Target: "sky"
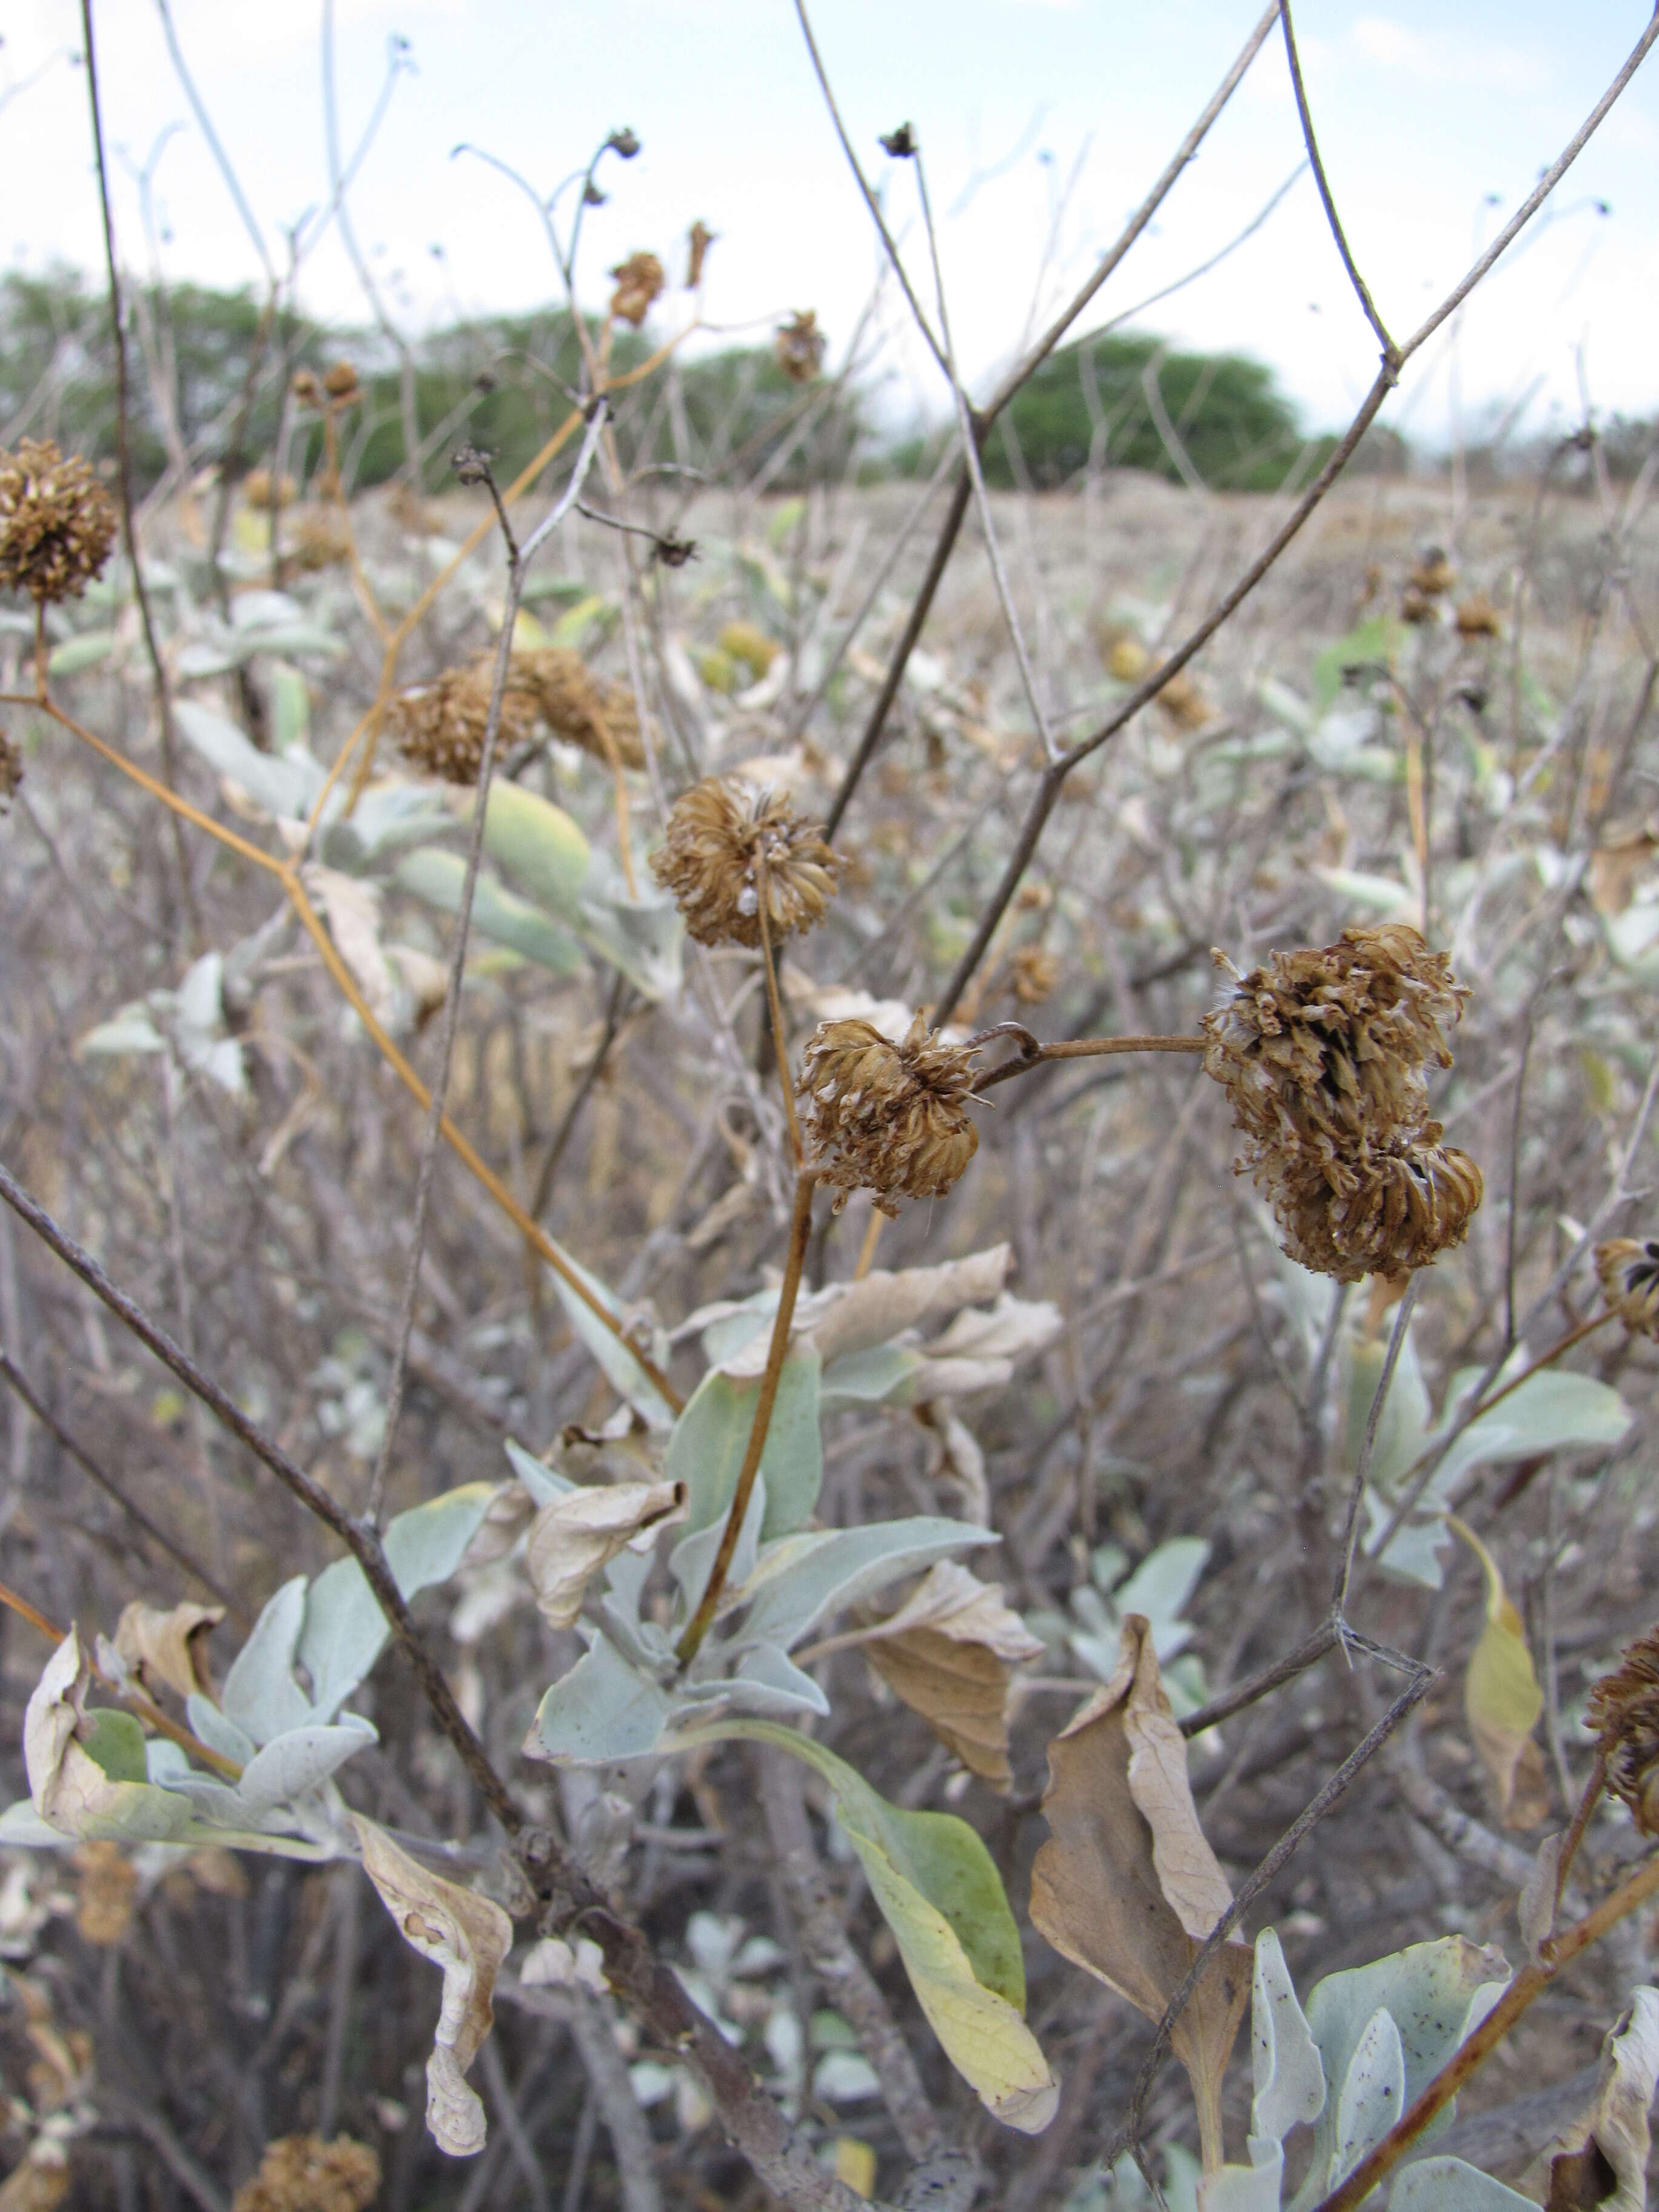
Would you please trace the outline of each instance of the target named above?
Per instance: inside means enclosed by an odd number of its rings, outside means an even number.
[[[783,314],[813,307],[838,363],[856,334],[889,422],[940,414],[949,394],[890,287],[867,319],[880,251],[818,90],[791,0],[334,0],[333,40],[341,144],[355,147],[386,82],[392,40],[407,40],[384,119],[349,193],[352,224],[393,316],[410,326],[562,296],[533,197],[458,144],[482,149],[548,196],[614,127],[632,128],[643,150],[602,170],[608,201],[586,217],[578,295],[602,306],[608,268],[635,249],[654,250],[678,277],[693,220],[713,228],[698,344],[763,341]],[[813,27],[848,133],[898,232],[919,297],[936,302],[913,167],[885,159],[877,136],[909,119],[924,150],[954,347],[969,391],[987,389],[1027,329],[1077,287],[1201,109],[1256,20],[1251,0],[813,0]],[[1295,21],[1320,145],[1357,261],[1396,334],[1417,325],[1573,134],[1644,28],[1644,0],[1300,0]],[[1659,407],[1659,54],[1647,62],[1550,204],[1450,329],[1427,346],[1383,417],[1431,444],[1510,418],[1522,434]],[[1242,349],[1271,364],[1314,428],[1340,425],[1370,382],[1377,357],[1304,169],[1261,226],[1211,272],[1137,319],[1176,343]],[[94,22],[122,258],[149,265],[140,173],[149,164],[155,248],[166,276],[263,287],[262,263],[170,59],[159,0],[95,0]],[[324,0],[170,0],[177,41],[273,264],[285,264],[287,232],[330,193],[320,69]],[[102,264],[77,0],[6,0],[0,23],[0,269]],[[1275,33],[1155,222],[1091,307],[1081,330],[1134,308],[1237,239],[1295,171],[1304,154],[1282,44]],[[331,227],[300,270],[300,304],[322,319],[368,319],[359,278]],[[651,327],[664,336],[690,314],[683,292],[665,301]]]

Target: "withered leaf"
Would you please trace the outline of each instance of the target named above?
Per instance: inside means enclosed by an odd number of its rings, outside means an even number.
[[[685,1516],[686,1486],[678,1481],[627,1481],[579,1488],[541,1508],[531,1526],[526,1546],[526,1564],[539,1610],[552,1626],[568,1627],[577,1619],[588,1582],[609,1560],[637,1539]]]
[[[1163,1692],[1148,1621],[1133,1613],[1125,1620],[1120,1662],[1109,1683],[1049,1747],[1049,1784],[1042,1806],[1053,1833],[1032,1866],[1031,1919],[1049,1943],[1155,2020],[1160,2020],[1206,1936],[1231,1902],[1228,1884],[1198,1823],[1187,1774],[1185,1746]],[[1193,2082],[1206,2170],[1223,2159],[1219,2085],[1250,1990],[1253,1954],[1246,1943],[1231,1941],[1221,1948],[1172,2030],[1171,2046]]]
[[[472,2156],[483,2148],[488,2130],[483,2106],[464,2077],[492,2022],[494,1982],[514,1940],[511,1919],[493,1900],[436,1876],[400,1848],[386,1831],[362,1815],[351,1814],[366,1871],[405,1941],[443,1971],[441,2009],[428,2065],[427,2125],[440,2149],[454,2157]]]
[[[165,1609],[133,1601],[122,1610],[113,1642],[117,1653],[148,1691],[162,1682],[183,1698],[198,1692],[213,1694],[205,1649],[208,1634],[224,1618],[224,1607],[184,1601]]]
[[[1633,1990],[1632,2009],[1605,2038],[1595,2091],[1585,2110],[1545,2148],[1532,2177],[1540,2189],[1547,2183],[1547,2212],[1647,2212],[1646,2174],[1650,2143],[1649,2113],[1659,2077],[1659,1991],[1646,1985]]]

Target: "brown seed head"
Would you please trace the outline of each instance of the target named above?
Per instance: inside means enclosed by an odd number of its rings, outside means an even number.
[[[1626,1648],[1618,1668],[1593,1686],[1587,1709],[1587,1725],[1598,1735],[1598,1749],[1607,1763],[1607,1786],[1626,1803],[1643,1832],[1659,1836],[1659,1630],[1653,1630]]]
[[[21,749],[11,741],[3,729],[0,727],[0,815],[9,811],[11,799],[23,781],[24,772],[23,757]]]
[[[610,272],[617,283],[609,307],[612,316],[637,328],[643,321],[650,307],[665,289],[665,278],[662,264],[655,254],[637,252]]]
[[[327,2142],[314,2134],[279,2138],[266,2143],[258,2173],[237,2191],[232,2212],[362,2212],[380,2191],[381,2174],[380,2158],[372,2148],[344,2135]]]
[[[464,787],[476,784],[482,767],[493,672],[489,660],[468,667],[447,669],[432,684],[404,691],[392,701],[386,717],[387,732],[404,757],[422,771]],[[539,712],[533,694],[509,681],[502,697],[497,738],[498,754],[532,737]]]
[[[1455,574],[1443,550],[1437,545],[1429,545],[1423,548],[1409,578],[1410,586],[1427,597],[1432,598],[1443,594],[1450,589],[1455,580]]]
[[[601,760],[609,760],[604,736],[608,733],[624,768],[643,769],[646,757],[634,695],[630,687],[603,683],[592,676],[577,654],[567,648],[550,647],[514,653],[511,667],[511,682],[532,696],[540,714],[556,736]]]
[[[290,392],[296,403],[305,405],[321,406],[324,403],[323,388],[314,373],[306,368],[295,372],[290,382]]]
[[[716,239],[716,235],[700,219],[693,222],[689,234],[688,264],[685,284],[686,289],[694,289],[701,283],[708,250]]]
[[[84,1941],[99,1948],[119,1943],[131,1926],[139,1877],[126,1854],[113,1841],[96,1840],[83,1844],[73,1855],[72,1863],[79,1877],[76,1913],[77,1929]]]
[[[1446,955],[1431,952],[1416,929],[1394,924],[1347,930],[1334,946],[1272,956],[1269,964],[1238,976],[1228,1000],[1206,1019],[1206,1071],[1226,1089],[1235,1124],[1247,1141],[1236,1171],[1249,1170],[1270,1197],[1294,1257],[1342,1279],[1425,1264],[1437,1251],[1461,1240],[1481,1194],[1479,1171],[1464,1154],[1439,1146],[1440,1127],[1428,1119],[1425,1064],[1451,1065],[1443,1030],[1458,1020],[1467,990],[1452,978]]]
[[[1201,727],[1210,719],[1212,706],[1194,678],[1184,669],[1176,672],[1156,695],[1156,703],[1176,728],[1189,731]]]
[[[241,489],[245,501],[252,509],[264,510],[275,506],[286,507],[293,505],[298,496],[298,488],[294,477],[285,473],[275,480],[270,469],[260,467],[251,471],[243,480]]]
[[[1659,1240],[1621,1238],[1598,1243],[1594,1253],[1596,1269],[1605,1302],[1630,1333],[1659,1340]]]
[[[836,889],[837,860],[817,825],[804,822],[773,792],[732,779],[709,778],[686,791],[670,811],[664,842],[652,857],[657,880],[674,896],[690,934],[700,943],[760,946],[760,875],[764,869],[769,933],[774,941],[817,925]]]
[[[866,1020],[848,1019],[821,1024],[807,1045],[796,1091],[805,1104],[803,1126],[818,1156],[814,1162],[823,1180],[838,1188],[837,1211],[853,1189],[868,1189],[878,1211],[896,1217],[901,1197],[945,1196],[964,1170],[977,1148],[978,1133],[966,1108],[974,1078],[972,1048],[941,1042],[919,1012],[902,1041],[896,1044]]]
[[[1415,626],[1434,623],[1437,620],[1435,601],[1413,584],[1407,584],[1402,592],[1400,606],[1401,618],[1407,623]]]
[[[791,321],[780,328],[775,337],[775,356],[779,368],[790,381],[803,385],[812,382],[820,373],[827,343],[826,337],[817,327],[815,310],[797,313]]]
[[[1014,954],[1012,964],[1012,981],[1014,996],[1023,1004],[1035,1006],[1043,1003],[1051,994],[1060,976],[1060,960],[1052,951],[1040,946],[1025,946]]]
[[[88,582],[100,572],[110,554],[118,527],[117,510],[83,458],[63,458],[55,442],[22,439],[15,453],[0,450],[0,590],[26,591],[40,605],[81,596]]]
[[[324,392],[335,402],[343,402],[356,397],[358,390],[358,377],[355,367],[349,361],[339,360],[325,371],[321,382]]]
[[[283,564],[285,573],[316,571],[349,561],[353,542],[345,523],[337,510],[325,507],[304,509],[294,518],[292,542],[283,547]]]
[[[1501,635],[1500,617],[1495,606],[1485,592],[1477,591],[1456,607],[1455,618],[1456,629],[1462,636],[1468,638],[1484,636],[1496,638]]]

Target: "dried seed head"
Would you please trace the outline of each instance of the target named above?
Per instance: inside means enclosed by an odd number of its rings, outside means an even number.
[[[1593,1685],[1587,1708],[1586,1724],[1598,1735],[1598,1749],[1607,1763],[1607,1787],[1626,1803],[1643,1832],[1659,1836],[1659,1630],[1653,1630],[1625,1649],[1618,1668]]]
[[[1659,1339],[1659,1240],[1621,1238],[1599,1243],[1594,1251],[1596,1270],[1606,1303],[1631,1334]]]
[[[1410,586],[1428,598],[1439,596],[1450,589],[1455,580],[1455,574],[1443,548],[1431,544],[1422,549],[1409,578]]]
[[[24,767],[21,750],[10,740],[3,728],[0,728],[0,815],[9,811],[11,799],[23,781]]]
[[[1155,702],[1176,728],[1189,731],[1199,729],[1209,720],[1212,711],[1211,704],[1190,673],[1184,669],[1176,672],[1156,695]]]
[[[732,779],[709,778],[684,792],[670,811],[665,841],[652,858],[657,880],[674,896],[690,936],[704,944],[735,943],[752,948],[761,945],[760,877],[763,868],[768,897],[767,922],[772,940],[811,928],[820,920],[836,888],[837,860],[817,826],[797,818],[787,802],[769,791]]]
[[[302,405],[320,406],[324,404],[323,388],[313,372],[307,368],[295,370],[290,382],[290,393],[295,402]]]
[[[260,467],[251,471],[243,480],[241,489],[244,500],[250,507],[258,510],[294,505],[298,495],[298,487],[294,477],[285,473],[275,479],[269,469]]]
[[[665,289],[665,278],[662,264],[655,254],[637,252],[610,272],[617,283],[610,304],[611,315],[637,328],[643,321],[650,307]]]
[[[1484,636],[1496,638],[1501,635],[1500,617],[1495,606],[1485,592],[1476,592],[1456,607],[1455,618],[1456,629],[1462,636],[1468,638]]]
[[[1437,619],[1435,601],[1413,585],[1408,583],[1402,592],[1400,605],[1401,618],[1407,623],[1415,626],[1434,623]]]
[[[325,507],[303,510],[294,518],[292,542],[283,548],[284,573],[313,572],[349,562],[352,550],[352,539],[344,520],[336,510]]]
[[[79,1878],[76,1912],[77,1929],[84,1941],[96,1948],[106,1948],[121,1942],[131,1923],[139,1877],[126,1854],[112,1840],[94,1840],[82,1844],[71,1857]]]
[[[314,2134],[279,2138],[266,2143],[258,2172],[237,2191],[232,2212],[362,2212],[379,2192],[381,2177],[380,2160],[373,2148],[344,2135],[327,2142]]]
[[[395,744],[415,766],[447,781],[468,787],[476,784],[482,766],[493,674],[489,662],[444,671],[432,684],[406,690],[391,702],[386,724]],[[497,740],[498,754],[532,737],[539,712],[532,692],[509,681],[502,697]]]
[[[1060,976],[1060,960],[1052,951],[1039,946],[1026,946],[1015,952],[1012,964],[1012,980],[1014,996],[1023,1004],[1034,1006],[1044,1003],[1052,993]]]
[[[1235,989],[1206,1020],[1206,1071],[1226,1089],[1235,1124],[1247,1141],[1236,1171],[1250,1170],[1269,1196],[1294,1257],[1342,1279],[1420,1265],[1462,1237],[1481,1194],[1479,1171],[1464,1154],[1439,1146],[1440,1127],[1428,1119],[1425,1064],[1451,1065],[1442,1027],[1455,1024],[1468,992],[1452,979],[1446,955],[1430,952],[1419,933],[1403,923],[1348,930],[1333,947],[1279,954],[1247,975],[1234,974]]]
[[[880,135],[878,142],[890,156],[896,159],[914,158],[919,150],[914,126],[906,121],[889,133]]]
[[[1349,1283],[1370,1274],[1397,1275],[1431,1263],[1440,1251],[1461,1244],[1484,1191],[1480,1170],[1468,1154],[1438,1143],[1441,1125],[1430,1121],[1417,1140],[1393,1144],[1359,1164],[1304,1165],[1269,1187],[1289,1255],[1310,1269]]]
[[[336,403],[343,403],[356,397],[358,389],[358,377],[354,365],[348,360],[339,360],[325,372],[321,380],[324,392]]]
[[[817,327],[815,310],[797,313],[790,322],[778,329],[775,340],[775,356],[779,368],[788,380],[798,384],[809,384],[819,375],[827,344],[826,337]]]
[[[919,1012],[902,1041],[896,1044],[866,1020],[848,1019],[821,1024],[806,1047],[797,1091],[805,1103],[804,1127],[817,1154],[814,1163],[823,1180],[838,1188],[837,1211],[853,1189],[869,1189],[879,1211],[896,1217],[900,1199],[945,1195],[977,1151],[978,1133],[966,1107],[974,1077],[972,1048],[941,1042]]]
[[[768,674],[781,647],[755,623],[745,620],[734,620],[723,627],[717,640],[718,649],[733,659],[744,663],[757,681]]]
[[[701,283],[708,248],[716,240],[716,236],[701,219],[693,222],[688,235],[688,262],[685,289],[695,289]]]
[[[88,582],[100,572],[111,552],[118,526],[117,510],[83,458],[63,458],[55,442],[22,439],[15,453],[0,450],[0,590],[25,590],[40,605],[81,596]]]
[[[539,713],[556,737],[600,760],[609,760],[604,736],[608,733],[624,767],[641,769],[646,763],[634,694],[629,687],[602,683],[592,676],[577,654],[566,648],[552,647],[514,654],[510,681],[531,695]]]

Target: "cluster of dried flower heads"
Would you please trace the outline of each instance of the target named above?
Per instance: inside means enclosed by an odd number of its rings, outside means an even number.
[[[754,950],[763,944],[761,911],[763,880],[767,931],[773,941],[811,928],[820,921],[836,889],[838,860],[817,825],[804,821],[771,789],[719,777],[704,780],[683,794],[669,812],[665,839],[653,856],[652,867],[659,883],[674,896],[690,935],[704,945],[734,943]]]
[[[232,2212],[362,2212],[379,2192],[381,2178],[380,2161],[374,2148],[344,2135],[327,2142],[315,2134],[275,2138],[265,2146],[258,2173],[237,2191]]]
[[[808,1042],[797,1091],[805,1103],[804,1128],[814,1146],[819,1178],[838,1188],[837,1212],[853,1189],[868,1189],[878,1211],[896,1217],[900,1198],[943,1196],[953,1187],[977,1150],[978,1133],[967,1109],[974,1082],[973,1048],[943,1042],[918,1012],[903,1039],[896,1043],[866,1019],[852,1018],[822,1023]]]
[[[1598,1749],[1606,1764],[1607,1788],[1626,1802],[1644,1833],[1659,1836],[1659,1630],[1654,1630],[1625,1649],[1618,1668],[1594,1684],[1587,1706],[1586,1723],[1598,1736]]]
[[[1270,1199],[1290,1255],[1308,1267],[1349,1282],[1372,1273],[1395,1274],[1430,1263],[1438,1252],[1462,1241],[1483,1192],[1480,1169],[1464,1152],[1441,1144],[1441,1125],[1429,1118],[1425,1066],[1452,1064],[1443,1030],[1458,1020],[1467,990],[1452,980],[1446,955],[1430,952],[1416,929],[1398,924],[1346,930],[1335,946],[1273,955],[1269,964],[1242,975],[1218,952],[1235,986],[1221,1006],[1205,1018],[1206,1072],[1224,1085],[1246,1146],[1235,1171],[1250,1170]]]
[[[1594,1253],[1597,1274],[1606,1303],[1630,1333],[1659,1340],[1659,1240],[1620,1238],[1598,1243]]]
[[[636,252],[609,272],[617,282],[610,303],[611,315],[637,328],[644,320],[650,307],[665,289],[666,279],[663,266],[657,256],[647,252]]]
[[[0,451],[0,590],[24,591],[43,605],[80,596],[107,561],[118,528],[117,509],[82,457],[63,457],[54,441],[22,439],[15,453]]]
[[[643,767],[645,756],[632,691],[594,678],[578,655],[566,648],[550,647],[514,654],[502,694],[497,742],[501,751],[531,739],[542,724],[558,738],[602,760],[609,760],[611,746],[623,768]],[[405,690],[390,702],[387,729],[404,757],[425,772],[464,787],[476,784],[481,769],[494,676],[492,655],[444,672],[431,683]]]
[[[775,356],[778,367],[790,381],[799,384],[811,383],[820,373],[827,345],[825,335],[817,329],[815,310],[799,312],[775,334]]]

